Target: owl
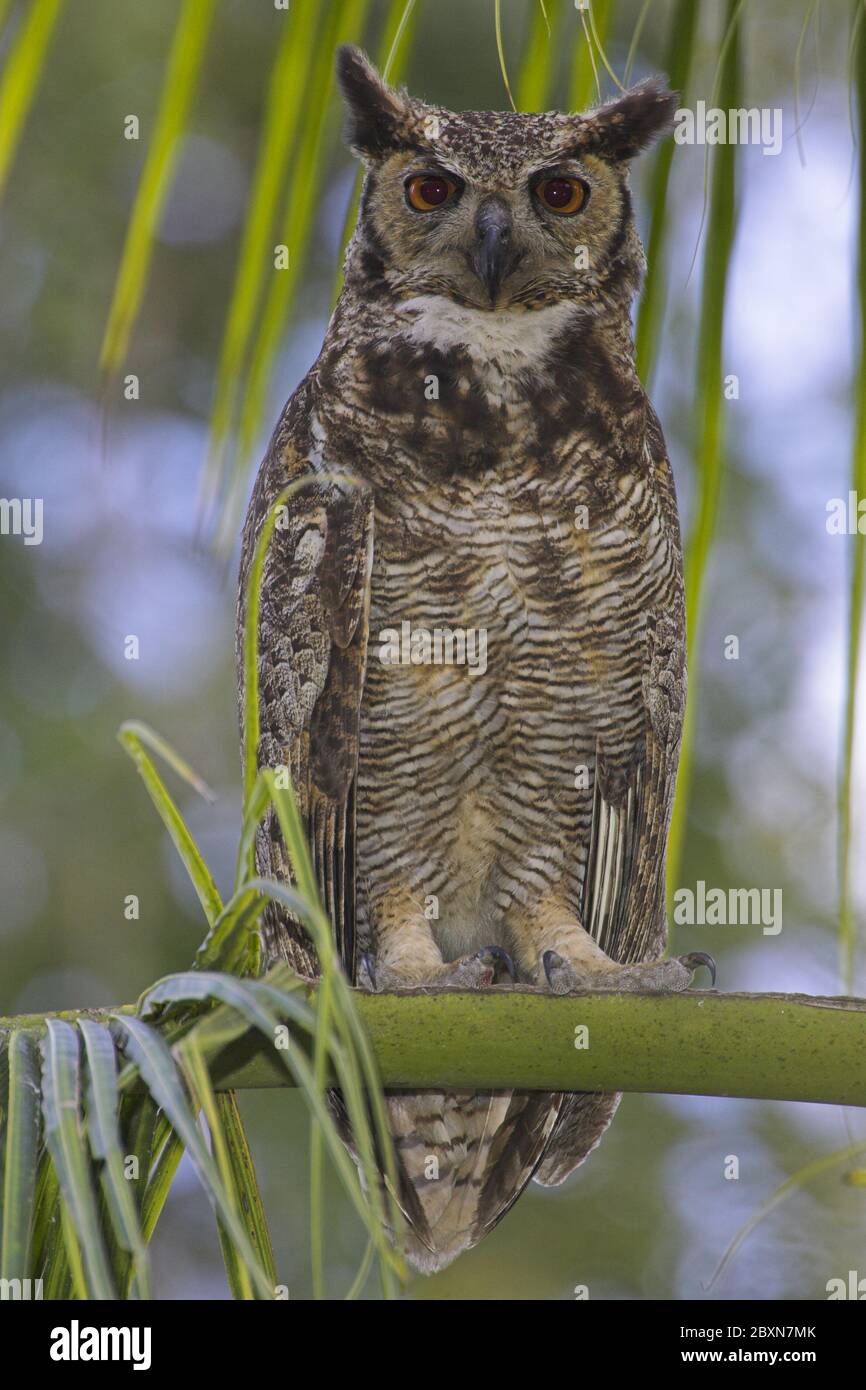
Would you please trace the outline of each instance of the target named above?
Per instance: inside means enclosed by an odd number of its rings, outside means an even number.
[[[636,374],[629,311],[645,265],[629,194],[629,160],[671,128],[676,98],[659,79],[646,81],[587,114],[449,111],[387,86],[360,50],[346,46],[337,55],[351,145],[367,170],[356,228],[346,253],[344,285],[318,358],[285,407],[254,486],[242,543],[239,632],[244,622],[244,588],[261,523],[284,487],[296,484],[267,553],[261,592],[259,644],[260,765],[290,769],[322,896],[349,979],[365,989],[527,987],[554,992],[684,989],[707,956],[660,960],[665,942],[665,854],[685,702],[685,624],[681,545],[674,486],[660,424]],[[560,1184],[598,1143],[618,1104],[618,1095],[429,1091],[387,1095],[411,1262],[427,1273],[442,1268],[496,1225],[531,1180]],[[302,926],[271,904],[263,919],[266,954],[311,977],[318,967]],[[286,882],[291,868],[273,815],[261,825],[256,850],[259,873]]]

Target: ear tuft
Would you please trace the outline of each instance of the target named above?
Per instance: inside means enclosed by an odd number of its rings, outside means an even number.
[[[630,159],[658,139],[671,131],[679,97],[677,93],[671,91],[663,77],[652,77],[631,88],[618,98],[588,114],[585,120],[584,147],[612,160]]]
[[[352,149],[362,157],[380,157],[401,144],[408,112],[407,105],[403,97],[383,80],[365,54],[356,46],[344,45],[337,50],[337,75],[347,107],[346,138]]]

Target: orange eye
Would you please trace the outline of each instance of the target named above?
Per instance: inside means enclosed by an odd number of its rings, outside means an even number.
[[[409,179],[406,185],[407,198],[411,206],[418,211],[430,211],[445,204],[456,192],[457,186],[453,181],[440,174],[420,174]]]
[[[552,177],[542,181],[535,187],[535,194],[546,207],[559,214],[569,215],[578,211],[585,202],[587,190],[585,185],[580,180],[563,177]]]

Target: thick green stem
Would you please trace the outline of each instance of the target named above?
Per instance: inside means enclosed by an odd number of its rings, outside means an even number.
[[[359,995],[357,1003],[375,1053],[384,1085],[391,1087],[519,1088],[547,1090],[613,1090],[708,1095],[866,1105],[866,1001],[777,994],[762,995],[698,993],[670,996],[594,994],[575,997],[553,997],[527,989],[471,993]],[[245,1043],[232,1046],[215,1065],[216,1088],[285,1085],[285,1072],[260,1042],[244,1056]]]
[[[682,995],[592,994],[560,998],[529,989],[358,995],[356,1001],[386,1087],[516,1088],[546,1090],[617,1090],[866,1105],[866,1000],[779,994],[726,994],[691,992]],[[287,1086],[287,1073],[271,1046],[258,1033],[246,1032],[209,1058],[216,1090]],[[42,1021],[31,1019],[0,1019],[0,1028]],[[309,1042],[293,1034],[298,1047]]]

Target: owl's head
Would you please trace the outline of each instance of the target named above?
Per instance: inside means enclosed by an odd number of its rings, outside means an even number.
[[[400,298],[435,294],[478,310],[537,309],[565,301],[587,305],[615,296],[632,298],[644,264],[628,191],[628,161],[671,128],[677,98],[660,79],[650,79],[587,114],[488,112],[455,112],[429,105],[387,85],[359,49],[344,46],[338,54],[338,73],[348,110],[348,140],[368,169],[353,257],[367,279],[384,283]]]

